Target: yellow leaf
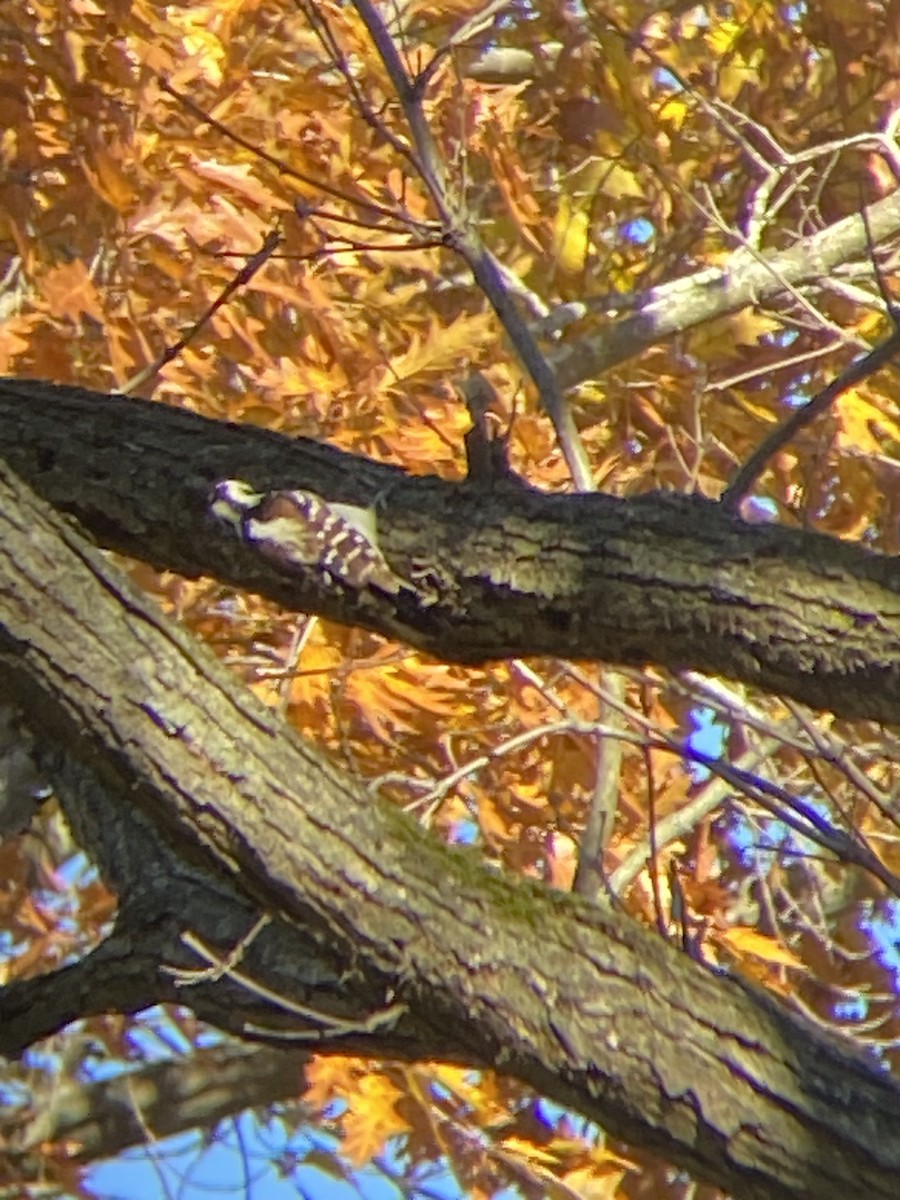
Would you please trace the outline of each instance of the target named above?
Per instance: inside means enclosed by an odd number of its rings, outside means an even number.
[[[304,1094],[304,1100],[314,1109],[323,1110],[337,1098],[344,1099],[355,1091],[360,1063],[358,1059],[339,1055],[315,1057],[305,1070],[305,1078],[308,1086]]]
[[[900,425],[855,389],[850,389],[840,397],[837,408],[840,424],[838,443],[844,448],[852,448],[868,453],[884,452],[886,440],[892,440],[896,446],[900,441]]]
[[[734,46],[741,33],[741,26],[735,22],[724,20],[707,32],[704,39],[715,57],[719,58],[733,51]]]
[[[194,158],[191,165],[198,176],[208,179],[217,189],[226,188],[237,193],[262,209],[289,208],[288,202],[275,195],[273,191],[256,177],[250,163],[224,164],[211,160],[205,160]]]
[[[559,1162],[558,1157],[532,1142],[523,1138],[512,1137],[503,1140],[501,1144],[504,1150],[529,1161],[541,1163],[548,1166],[555,1166]]]
[[[724,931],[721,939],[736,955],[750,954],[771,964],[794,968],[803,968],[803,963],[776,939],[746,927],[738,927]]]
[[[728,321],[729,331],[735,343],[743,345],[757,345],[764,335],[778,331],[781,327],[781,322],[757,310],[750,305],[730,317]]]
[[[33,328],[38,325],[40,319],[36,313],[9,316],[0,324],[0,374],[12,374],[11,366],[17,355],[24,353],[30,347]]]
[[[383,376],[393,384],[407,382],[414,377],[426,373],[443,375],[446,371],[457,368],[462,357],[475,356],[478,348],[494,336],[492,322],[484,313],[471,316],[463,315],[447,326],[437,320],[431,321],[423,336],[417,332],[411,333],[407,348],[403,353],[393,356]]]
[[[680,130],[692,109],[680,96],[673,96],[665,101],[660,112],[660,119],[673,126],[676,130]]]
[[[146,241],[143,251],[149,263],[156,267],[160,272],[177,283],[181,283],[191,273],[193,268],[191,262],[186,258],[170,252],[168,248],[152,237]]]
[[[719,72],[717,93],[720,97],[727,102],[733,101],[745,84],[756,86],[758,82],[758,71],[753,62],[738,56]]]
[[[558,268],[565,273],[573,274],[583,272],[589,246],[589,215],[586,209],[578,206],[569,196],[561,196],[554,225],[554,246]]]
[[[588,1167],[581,1167],[565,1174],[561,1179],[567,1190],[566,1194],[578,1196],[582,1200],[612,1200],[612,1197],[619,1195],[617,1185],[628,1166],[612,1162],[600,1172]]]
[[[103,147],[98,147],[93,150],[91,164],[82,159],[83,166],[97,194],[119,212],[123,212],[132,207],[137,199],[137,194],[120,167],[119,159]]]
[[[690,331],[688,335],[691,353],[701,357],[739,357],[742,353],[735,348],[740,345],[756,346],[764,335],[780,329],[781,323],[749,306],[738,312],[701,325]]]
[[[436,1064],[428,1073],[472,1110],[479,1124],[483,1128],[509,1120],[509,1107],[499,1099],[496,1077],[490,1072],[475,1072],[469,1067],[459,1067],[447,1064]]]
[[[68,31],[62,36],[72,64],[74,78],[79,83],[83,83],[87,70],[85,62],[85,40],[73,31]]]
[[[616,200],[627,199],[644,199],[646,191],[645,187],[635,174],[616,162],[607,162],[600,176],[599,189],[606,195]]]

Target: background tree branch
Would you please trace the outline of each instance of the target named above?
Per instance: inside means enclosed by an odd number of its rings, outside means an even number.
[[[42,1097],[43,1106],[23,1120],[22,1114],[5,1113],[0,1122],[7,1162],[14,1168],[17,1182],[39,1181],[44,1171],[41,1144],[68,1145],[67,1161],[82,1164],[109,1158],[124,1149],[146,1144],[148,1136],[159,1139],[195,1128],[199,1118],[213,1124],[251,1105],[295,1100],[310,1051],[285,1047],[240,1046],[236,1044],[200,1050],[191,1058],[153,1064],[93,1084],[77,1080],[64,1080],[53,1092]],[[293,1106],[302,1112],[302,1100]]]
[[[798,241],[788,249],[763,253],[747,247],[737,247],[723,268],[708,268],[675,278],[637,295],[620,300],[620,305],[632,311],[620,319],[563,346],[551,356],[563,386],[570,387],[597,376],[673,336],[746,307],[783,300],[792,288],[811,283],[820,289],[841,264],[869,256],[871,250],[900,231],[900,189],[869,206],[864,213],[854,213]],[[590,314],[592,306],[588,297],[547,318],[552,326]]]

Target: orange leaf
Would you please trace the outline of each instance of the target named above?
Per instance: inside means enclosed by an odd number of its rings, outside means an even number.
[[[82,156],[81,162],[86,175],[97,194],[120,213],[130,209],[137,199],[137,195],[130,182],[121,169],[116,157],[104,147],[98,147],[93,150],[90,163]]]
[[[352,1107],[342,1120],[345,1132],[342,1148],[347,1157],[355,1164],[360,1166],[382,1151],[388,1138],[409,1131],[409,1123],[395,1111],[398,1103],[406,1097],[386,1076],[372,1072],[357,1081],[357,1088],[352,1098]]]
[[[40,288],[49,305],[51,314],[56,317],[66,317],[76,322],[84,314],[103,324],[104,316],[96,290],[83,261],[77,260],[51,268],[45,273],[40,281]]]

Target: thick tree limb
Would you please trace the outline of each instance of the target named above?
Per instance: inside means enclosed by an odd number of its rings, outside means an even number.
[[[402,1007],[396,1021],[455,1045],[462,1060],[495,1066],[739,1196],[762,1200],[894,1195],[900,1162],[900,1089],[865,1060],[785,1013],[763,994],[699,967],[622,914],[486,872],[469,854],[442,847],[390,807],[374,802],[236,685],[213,657],[165,619],[96,553],[6,475],[0,488],[0,680],[22,697],[40,733],[78,755],[112,792],[160,831],[178,856],[226,875],[265,911],[294,926],[325,959],[335,959],[368,995]]]
[[[0,442],[3,457],[53,504],[76,515],[102,544],[192,576],[204,572],[292,607],[318,613],[404,640],[444,660],[474,663],[509,656],[545,655],[694,669],[738,679],[843,716],[900,722],[900,562],[824,536],[775,526],[747,525],[703,498],[653,494],[626,501],[603,495],[546,495],[514,482],[487,491],[468,484],[415,477],[313,442],[225,424],[148,402],[23,381],[0,384]],[[215,481],[236,475],[261,488],[303,485],[331,499],[377,504],[382,547],[399,575],[410,579],[425,565],[439,602],[405,593],[397,603],[337,594],[336,589],[289,580],[209,516],[209,490]]]

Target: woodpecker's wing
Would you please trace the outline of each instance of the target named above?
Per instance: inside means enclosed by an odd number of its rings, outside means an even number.
[[[323,546],[320,528],[314,518],[304,493],[296,491],[280,491],[267,494],[244,519],[244,536],[269,557],[286,567],[295,565],[307,568],[321,565]]]
[[[286,560],[317,566],[344,586],[360,591],[372,587],[394,596],[406,583],[389,568],[377,544],[374,515],[367,510],[353,506],[331,505],[312,492],[296,490],[271,493],[255,511],[248,531],[253,538],[266,541],[267,552],[274,557],[284,555]]]

